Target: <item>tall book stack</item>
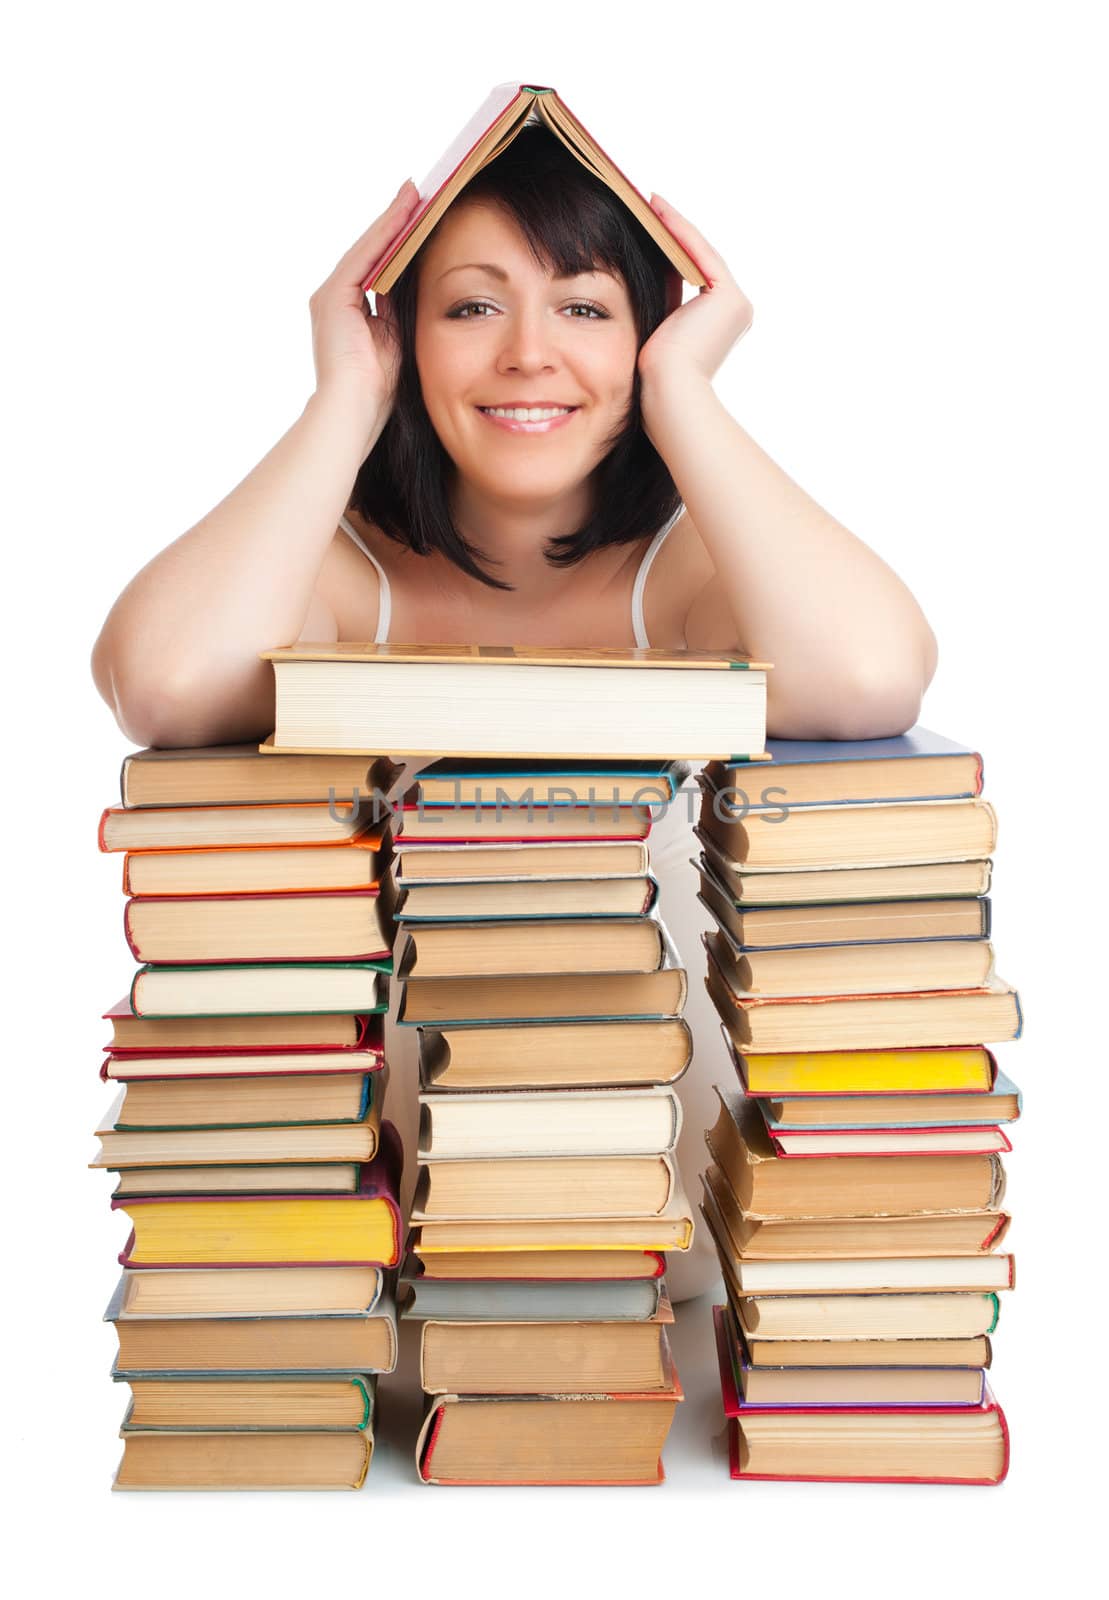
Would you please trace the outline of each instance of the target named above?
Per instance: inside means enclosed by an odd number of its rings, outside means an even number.
[[[1011,1148],[1003,1126],[1018,1117],[1021,1097],[986,1046],[1020,1036],[1019,996],[994,973],[988,893],[997,819],[982,795],[979,754],[920,728],[900,738],[849,743],[767,742],[774,765],[759,770],[711,762],[702,775],[700,894],[718,925],[706,938],[709,992],[719,1012],[737,1082],[719,1089],[720,1115],[709,1133],[702,1209],[720,1258],[729,1303],[715,1310],[716,1334],[733,1478],[997,1483],[1008,1469],[1006,1422],[986,1380],[1001,1292],[1013,1286],[1013,1258],[999,1249],[1008,1228],[1001,1154]]]
[[[417,1450],[420,1477],[429,1483],[654,1483],[662,1477],[660,1453],[681,1393],[670,1352],[664,1250],[689,1248],[692,1224],[673,1153],[682,1113],[673,1085],[690,1061],[691,1039],[682,1015],[688,980],[658,912],[647,844],[653,808],[670,802],[688,768],[677,763],[442,759],[421,770],[394,818],[400,1024],[418,1028],[420,1074],[419,1171],[400,1291],[403,1313],[421,1322],[420,1371],[429,1403]]]
[[[100,819],[99,847],[124,854],[125,935],[139,966],[127,996],[106,1014],[113,1028],[100,1075],[120,1090],[99,1129],[101,1147],[92,1165],[118,1174],[112,1202],[132,1223],[120,1280],[107,1314],[120,1340],[113,1376],[131,1387],[116,1488],[353,1488],[362,1485],[372,1452],[376,1377],[396,1360],[395,1273],[402,1234],[398,1205],[399,1140],[381,1115],[387,1072],[382,1043],[393,935],[392,910],[383,887],[390,833],[366,811],[397,774],[391,763],[365,758],[263,755],[255,745],[206,749],[138,752],[123,763],[120,801]]]

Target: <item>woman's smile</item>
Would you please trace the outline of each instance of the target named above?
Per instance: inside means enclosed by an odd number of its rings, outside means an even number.
[[[549,433],[567,424],[580,408],[539,405],[488,408],[480,406],[476,408],[480,415],[494,425],[510,433],[535,435]]]

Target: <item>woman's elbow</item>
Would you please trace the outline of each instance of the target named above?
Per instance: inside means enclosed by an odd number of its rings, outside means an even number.
[[[934,675],[938,653],[929,629],[930,647],[926,641],[921,666],[887,667],[870,665],[859,669],[849,677],[839,697],[839,704],[834,715],[837,731],[828,733],[825,737],[844,739],[892,738],[908,731],[918,723],[924,694]]]

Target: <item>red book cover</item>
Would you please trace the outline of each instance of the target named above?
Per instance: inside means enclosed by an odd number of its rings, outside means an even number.
[[[423,221],[432,207],[436,206],[436,220],[452,201],[461,186],[456,176],[466,160],[525,89],[556,100],[565,117],[580,130],[617,172],[629,191],[633,216],[637,206],[646,214],[653,216],[647,200],[568,108],[552,87],[505,82],[495,86],[418,186],[419,203],[403,227],[370,269],[362,284],[363,292],[374,291],[384,270],[402,245]],[[681,304],[682,280],[676,267],[668,264],[668,311]],[[674,240],[686,261],[686,277],[696,288],[709,280],[686,249]]]
[[[742,1470],[740,1463],[740,1425],[746,1410],[736,1387],[725,1325],[726,1307],[716,1306],[713,1310],[714,1325],[723,1407],[728,1423],[730,1477],[747,1481],[951,1483],[965,1485],[996,1485],[1006,1477],[1009,1465],[1009,1436],[1006,1418],[988,1385],[984,1384],[985,1398],[980,1406],[937,1405],[907,1405],[885,1406],[873,1405],[825,1407],[806,1405],[759,1406],[750,1410],[760,1416],[783,1414],[799,1417],[811,1414],[824,1415],[834,1412],[837,1416],[866,1415],[934,1415],[938,1412],[964,1413],[971,1411],[996,1414],[1003,1442],[1003,1459],[998,1477],[978,1478],[935,1476],[888,1476],[757,1473]]]

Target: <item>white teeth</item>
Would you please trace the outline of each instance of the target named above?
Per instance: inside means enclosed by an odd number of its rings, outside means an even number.
[[[558,407],[504,408],[480,407],[485,414],[508,419],[529,422],[544,421],[568,413],[573,407]]]

